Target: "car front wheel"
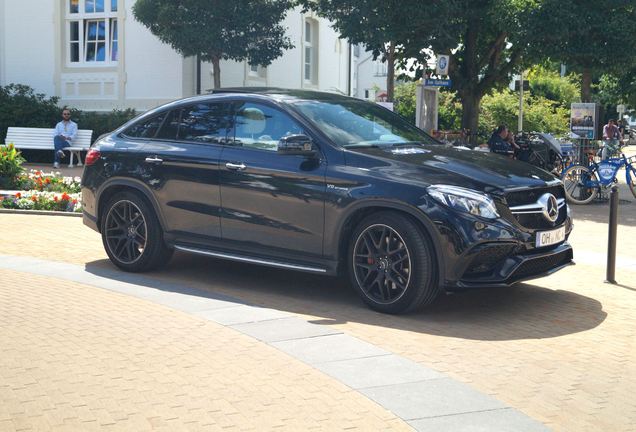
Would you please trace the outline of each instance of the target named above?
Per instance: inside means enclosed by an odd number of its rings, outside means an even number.
[[[435,275],[433,251],[429,241],[420,228],[407,217],[391,212],[383,212],[365,218],[357,227],[352,236],[349,251],[349,271],[351,282],[364,301],[373,309],[380,312],[396,314],[417,310],[429,304],[436,298],[440,291]]]

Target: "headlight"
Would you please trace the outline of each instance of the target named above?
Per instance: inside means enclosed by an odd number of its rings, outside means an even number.
[[[494,201],[486,195],[473,190],[455,186],[445,185],[432,185],[427,188],[428,193],[437,201],[442,204],[460,211],[466,212],[478,216],[490,219],[499,218]]]

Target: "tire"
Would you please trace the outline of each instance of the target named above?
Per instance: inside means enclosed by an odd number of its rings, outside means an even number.
[[[598,187],[585,187],[584,183],[590,180],[598,182],[598,178],[595,172],[584,166],[580,165],[575,165],[566,169],[561,178],[564,185],[566,197],[568,202],[579,205],[587,204],[593,200],[598,194]]]
[[[397,213],[389,212],[382,212],[367,217],[358,224],[351,237],[348,254],[348,269],[351,283],[363,300],[370,308],[383,313],[395,314],[415,311],[431,303],[440,294],[440,288],[436,277],[437,271],[432,247],[427,237],[417,225],[408,218]]]
[[[102,241],[107,254],[112,262],[121,269],[130,272],[141,272],[151,270],[167,263],[173,254],[173,250],[167,247],[163,239],[163,231],[154,210],[141,195],[135,192],[128,191],[112,196],[106,204],[101,221],[101,227]]]
[[[628,169],[630,174],[630,178],[631,182],[628,183],[629,188],[633,196],[636,198],[636,170],[633,166],[629,165],[626,169]]]

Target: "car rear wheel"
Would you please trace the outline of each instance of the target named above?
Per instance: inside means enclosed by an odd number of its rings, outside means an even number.
[[[171,258],[173,251],[165,245],[161,226],[153,209],[140,195],[134,192],[123,192],[115,195],[107,202],[101,222],[101,230],[103,245],[111,261],[118,267],[126,271],[135,272],[140,272],[153,269],[166,263]]]
[[[390,212],[383,212],[365,218],[357,227],[352,236],[349,251],[349,273],[352,284],[361,297],[371,308],[380,312],[393,314],[409,312],[419,309],[431,303],[437,296],[440,290],[436,280],[432,248],[427,238],[418,226],[408,218],[399,214]]]

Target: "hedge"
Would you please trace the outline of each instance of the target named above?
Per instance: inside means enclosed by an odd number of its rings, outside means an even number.
[[[34,89],[28,86],[19,84],[10,84],[4,87],[0,87],[0,143],[4,143],[8,127],[28,127],[53,128],[61,119],[61,109],[58,97],[47,97],[40,93],[35,93]],[[93,141],[101,135],[115,129],[136,115],[135,109],[115,110],[107,113],[83,111],[70,107],[72,114],[72,118],[78,125],[80,129],[93,129]]]

